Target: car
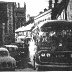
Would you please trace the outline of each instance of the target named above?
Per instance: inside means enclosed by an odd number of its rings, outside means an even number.
[[[18,55],[17,49],[18,51],[18,46],[16,45],[12,45],[14,44],[10,45],[12,44],[8,45],[4,45],[5,48],[7,48],[10,54],[10,56],[11,56],[16,59],[17,53]]]
[[[30,38],[25,38],[24,41],[24,43],[19,43],[17,44],[18,48],[18,56],[20,56],[20,58],[24,58],[28,57],[29,51],[29,44]]]
[[[16,67],[16,60],[12,57],[11,57],[9,52],[6,48],[2,47],[0,47],[0,70],[5,71],[10,71],[8,70],[14,71]]]

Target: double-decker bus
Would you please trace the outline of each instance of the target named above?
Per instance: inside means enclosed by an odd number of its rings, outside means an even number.
[[[44,67],[53,68],[62,69],[62,68],[66,70],[69,69],[69,70],[72,69],[72,22],[64,20],[51,20],[45,23],[40,24],[38,25],[32,30],[34,42],[35,42],[35,46],[36,50],[32,58],[31,59],[33,63],[34,68],[38,69],[39,71],[41,67],[42,70]]]

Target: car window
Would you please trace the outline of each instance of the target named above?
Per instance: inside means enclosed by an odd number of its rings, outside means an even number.
[[[6,48],[10,51],[14,51],[18,48],[11,47],[8,47]]]
[[[0,51],[0,56],[4,57],[2,56],[8,56],[8,52],[6,51]]]
[[[12,47],[12,51],[15,51],[15,48]]]

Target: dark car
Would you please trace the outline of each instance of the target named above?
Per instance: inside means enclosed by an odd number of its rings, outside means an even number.
[[[28,56],[29,50],[28,48],[29,46],[27,42],[26,43],[27,39],[24,39],[24,43],[19,43],[17,44],[18,48],[17,53],[18,51],[18,57],[22,58],[26,58]]]
[[[45,23],[39,27],[40,29],[39,34],[41,34],[41,35],[36,36],[40,38],[37,38],[35,42],[36,42],[37,50],[34,56],[34,67],[37,69],[41,69],[39,68],[43,69],[44,67],[47,68],[45,67],[53,69],[54,68],[56,68],[57,70],[61,69],[60,70],[62,69],[69,70],[67,69],[72,70],[72,22],[66,21],[52,21]],[[40,32],[41,30],[41,33]]]
[[[17,53],[18,53],[16,57],[17,62],[17,66],[20,67],[21,63],[25,61],[22,61],[26,58],[28,58],[29,54],[29,49],[28,40],[30,39],[26,38],[28,39],[24,39],[24,43],[19,43],[17,44],[18,48]]]
[[[16,57],[18,53],[17,54],[18,46],[17,45],[13,45],[9,44],[11,45],[4,45],[5,48],[8,49],[8,50],[10,54],[10,56],[14,57],[16,60]]]
[[[9,71],[15,70],[16,66],[16,60],[12,57],[11,57],[9,52],[6,48],[2,47],[0,49],[0,71],[7,71],[11,70]]]

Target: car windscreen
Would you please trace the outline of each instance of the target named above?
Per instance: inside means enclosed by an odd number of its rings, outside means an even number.
[[[49,25],[51,24],[47,25],[47,24],[43,26],[42,26],[41,30],[43,33],[44,34],[40,36],[40,42],[39,40],[40,44],[40,45],[45,46],[51,46],[51,44],[53,44],[57,46],[61,46],[65,48],[72,48],[72,24],[70,23],[67,24],[67,22],[65,23],[61,24],[63,23],[59,24],[58,23],[53,25],[54,24]]]
[[[3,56],[8,56],[8,52],[6,51],[0,51],[0,56],[5,57]]]

